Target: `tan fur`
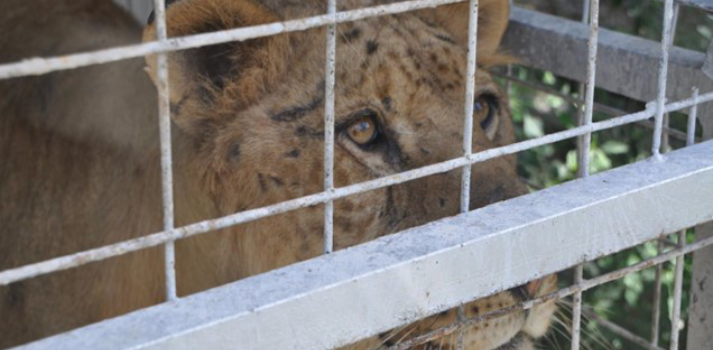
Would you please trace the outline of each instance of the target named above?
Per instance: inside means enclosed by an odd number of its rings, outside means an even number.
[[[0,176],[0,269],[6,269],[162,230],[155,91],[137,59],[106,65],[0,82],[0,150],[4,156]],[[301,32],[169,54],[173,127],[176,225],[183,225],[322,191],[324,28]],[[460,156],[466,47],[463,24],[467,26],[467,3],[440,9],[375,18],[339,26],[337,61],[335,175],[336,186],[345,186]],[[18,344],[161,302],[164,293],[162,249],[156,248],[0,288],[0,348]],[[322,209],[319,205],[177,242],[178,295],[190,294],[319,255],[322,247]],[[110,3],[93,0],[4,0],[0,7],[0,62],[129,44],[141,35],[136,25]],[[456,171],[335,201],[335,245],[337,250],[458,212],[460,172]],[[324,1],[248,0],[182,0],[168,7],[169,36],[179,36],[324,13]],[[528,312],[518,312],[470,329],[465,340],[469,350],[510,349],[525,350],[547,330],[554,306],[547,303]],[[515,157],[508,156],[473,166],[472,207],[479,207],[526,192],[515,171]],[[492,139],[475,122],[473,147],[476,152],[515,141],[505,98],[485,70],[477,71],[477,91],[494,97],[499,107]],[[500,60],[496,49],[507,23],[507,0],[480,1],[479,64],[488,65]],[[342,132],[357,115],[367,109],[375,113],[383,132],[381,142],[369,151],[358,146]],[[506,292],[466,305],[470,316],[517,302],[516,293]],[[456,320],[452,310],[410,326],[406,339]],[[340,10],[390,1],[339,0]],[[554,288],[555,278],[549,276],[534,294],[541,295]],[[358,349],[381,344],[385,339],[376,337],[353,346]],[[151,79],[155,79],[155,58],[146,59]],[[143,40],[153,40],[154,27],[147,27]],[[391,339],[405,338],[393,331]]]

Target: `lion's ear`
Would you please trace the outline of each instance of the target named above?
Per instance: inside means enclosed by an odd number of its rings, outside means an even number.
[[[478,55],[491,55],[496,52],[507,26],[509,18],[509,0],[479,0],[478,37]],[[437,21],[454,35],[460,43],[466,45],[468,36],[469,8],[469,2],[465,1],[459,3],[443,6],[436,7],[436,17]]]
[[[169,54],[169,75],[172,118],[177,125],[191,134],[200,134],[204,132],[201,128],[221,122],[220,117],[210,111],[221,107],[214,105],[224,93],[236,98],[231,101],[231,108],[244,109],[257,99],[276,80],[285,68],[286,57],[288,45],[286,37],[282,35],[239,42],[233,42],[173,52]],[[255,0],[183,0],[174,2],[167,8],[166,15],[168,37],[176,37],[274,22],[279,21],[279,17]],[[154,82],[157,83],[156,56],[147,56],[148,72]],[[154,41],[156,36],[155,23],[150,23],[144,31],[144,41]]]

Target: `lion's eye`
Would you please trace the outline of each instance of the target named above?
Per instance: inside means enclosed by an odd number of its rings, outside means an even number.
[[[373,142],[377,139],[379,133],[375,118],[373,115],[369,114],[370,115],[365,115],[359,118],[347,127],[346,132],[348,136],[352,141],[361,146],[366,146]]]
[[[474,102],[473,115],[474,113],[474,120],[479,122],[480,126],[488,138],[492,140],[496,133],[498,127],[497,114],[497,98],[491,95],[483,94],[478,97]]]

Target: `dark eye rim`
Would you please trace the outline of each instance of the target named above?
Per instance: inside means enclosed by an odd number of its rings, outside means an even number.
[[[488,105],[488,114],[479,124],[482,130],[486,130],[492,125],[496,115],[499,113],[500,105],[499,101],[497,96],[491,93],[485,93],[478,95],[473,103],[479,99],[483,99]]]
[[[355,113],[346,120],[336,127],[337,131],[345,136],[353,143],[365,151],[374,151],[378,145],[382,143],[384,137],[381,124],[379,122],[378,113],[372,109],[366,108]],[[374,134],[368,142],[364,143],[359,143],[352,139],[348,132],[349,127],[359,120],[366,117],[371,119],[376,128]]]

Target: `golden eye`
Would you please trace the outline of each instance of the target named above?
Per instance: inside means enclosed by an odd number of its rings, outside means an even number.
[[[362,116],[347,127],[346,132],[349,138],[354,142],[361,146],[365,146],[376,140],[378,133],[378,129],[374,117],[370,115]]]
[[[475,121],[479,122],[481,129],[485,132],[487,137],[492,140],[495,136],[498,127],[497,114],[497,100],[495,96],[485,94],[480,96],[474,101],[473,116]]]

